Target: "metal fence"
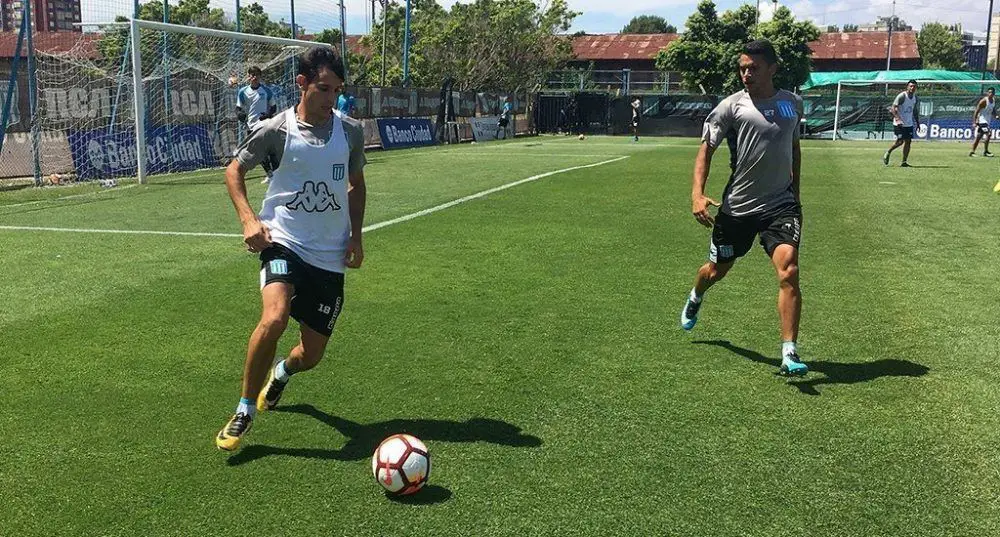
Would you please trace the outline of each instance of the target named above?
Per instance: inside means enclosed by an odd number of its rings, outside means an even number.
[[[681,75],[675,72],[622,69],[618,70],[603,70],[571,69],[550,72],[541,89],[551,92],[601,91],[615,96],[639,94],[664,95],[690,93],[683,89]]]

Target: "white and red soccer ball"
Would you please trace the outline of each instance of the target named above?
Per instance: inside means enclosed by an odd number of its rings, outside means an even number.
[[[395,434],[382,441],[372,456],[372,471],[376,481],[389,493],[403,495],[413,494],[419,490],[427,483],[431,469],[429,451],[423,442],[410,434]]]

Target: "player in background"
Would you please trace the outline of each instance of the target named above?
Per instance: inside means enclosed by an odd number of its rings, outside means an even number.
[[[316,47],[298,56],[296,83],[302,91],[297,105],[262,123],[241,146],[226,172],[226,185],[243,228],[244,241],[250,252],[260,253],[261,318],[251,336],[244,365],[241,396],[234,414],[214,439],[219,450],[235,451],[250,428],[258,410],[274,409],[292,375],[312,368],[320,362],[343,304],[345,269],[360,267],[363,261],[362,232],[366,201],[364,135],[360,122],[332,110],[345,75],[342,60],[331,47]],[[245,180],[246,172],[269,158],[274,164],[274,175],[258,215],[248,202]],[[291,317],[299,321],[299,342],[284,359],[274,363],[278,343]]]
[[[748,254],[757,236],[774,267],[779,281],[778,307],[782,345],[780,372],[789,375],[805,375],[809,369],[800,359],[796,348],[802,303],[799,281],[798,253],[801,228],[799,123],[803,115],[802,99],[793,93],[775,88],[773,80],[779,66],[774,48],[768,40],[758,40],[745,44],[739,57],[739,76],[746,88],[722,100],[705,121],[701,145],[694,166],[692,197],[692,212],[697,221],[712,230],[708,262],[700,268],[680,316],[681,325],[684,330],[693,330],[707,290],[726,276],[738,258]],[[724,140],[729,142],[732,170],[720,209],[713,220],[708,207],[720,205],[704,194],[713,154]]]
[[[975,152],[981,139],[984,139],[984,157],[991,157],[994,155],[988,150],[988,146],[991,139],[991,131],[990,120],[997,117],[994,99],[995,99],[995,89],[991,86],[987,91],[987,95],[979,100],[973,115],[973,128],[977,130],[977,134],[969,154],[970,157],[975,156]]]
[[[631,102],[632,114],[632,128],[635,142],[639,142],[638,131],[639,125],[641,117],[641,99],[637,97]]]
[[[513,111],[510,95],[505,96],[498,122],[496,135],[496,139],[501,139],[500,134],[502,131],[503,135],[503,139],[507,139],[507,130]]]
[[[888,166],[892,151],[903,145],[903,155],[901,167],[910,167],[907,161],[913,136],[920,126],[919,115],[919,100],[916,96],[917,83],[915,79],[907,82],[906,90],[898,94],[893,103],[891,109],[893,117],[894,131],[897,138],[893,145],[887,150],[883,157],[884,166]]]
[[[237,116],[240,121],[245,122],[251,136],[261,121],[270,118],[276,113],[277,109],[272,92],[262,82],[262,70],[257,66],[251,66],[248,70],[248,85],[240,89],[237,95],[236,110]],[[266,184],[272,176],[272,170],[268,162],[263,162],[262,167],[265,172],[266,176],[262,183]]]
[[[338,96],[337,108],[340,113],[345,116],[351,117],[355,109],[355,97],[351,94],[345,91]]]

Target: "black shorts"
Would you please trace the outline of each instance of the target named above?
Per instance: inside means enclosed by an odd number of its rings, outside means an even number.
[[[500,117],[498,121],[498,128],[505,128],[507,127],[509,123],[509,119],[505,117]]]
[[[978,130],[978,134],[983,135],[990,136],[991,134],[990,123],[977,123]]]
[[[290,283],[296,288],[291,304],[291,316],[300,323],[328,337],[332,334],[335,323],[342,309],[344,293],[344,274],[321,269],[305,263],[300,257],[289,249],[279,244],[274,244],[260,253],[261,265],[261,288],[272,282]]]
[[[914,127],[910,126],[909,127],[898,125],[894,125],[894,133],[898,141],[899,140],[912,140],[914,135]]]
[[[638,128],[638,127],[640,123],[640,119],[636,117],[637,118],[633,118],[632,122],[632,126]]]
[[[769,257],[780,244],[788,244],[798,249],[800,238],[802,217],[801,208],[798,204],[790,204],[769,213],[748,216],[736,217],[720,211],[716,217],[711,240],[709,258],[713,263],[729,263],[747,254],[752,247],[755,238],[758,234],[760,243]]]

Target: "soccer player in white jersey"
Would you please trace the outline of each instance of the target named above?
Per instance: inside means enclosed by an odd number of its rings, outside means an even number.
[[[261,122],[273,116],[277,110],[272,91],[262,84],[262,70],[257,66],[251,66],[248,70],[248,85],[241,88],[237,95],[236,111],[238,119],[246,123],[249,133],[253,133]],[[267,183],[273,174],[268,160],[260,163],[265,172],[266,176],[262,183]]]
[[[250,252],[260,253],[261,317],[250,339],[244,368],[241,395],[235,413],[215,438],[218,449],[236,451],[259,410],[273,409],[292,375],[315,367],[322,358],[343,304],[345,268],[359,268],[363,262],[362,231],[366,197],[364,174],[364,134],[360,122],[332,110],[344,83],[344,66],[339,56],[329,46],[311,48],[297,58],[298,72],[295,80],[301,91],[299,104],[263,122],[241,146],[226,172],[226,184],[243,229],[244,242]],[[244,175],[265,159],[271,159],[275,170],[258,215],[249,205]],[[285,330],[290,317],[299,321],[300,340],[284,359],[274,364],[278,341]]]
[[[973,115],[973,128],[977,131],[977,135],[972,146],[969,156],[973,157],[981,139],[984,139],[984,157],[991,157],[994,155],[988,151],[988,146],[991,139],[991,120],[997,116],[995,105],[995,89],[991,86],[987,91],[987,95],[981,99],[979,101]]]
[[[692,195],[692,212],[698,222],[712,229],[709,259],[699,270],[680,317],[682,329],[693,330],[707,290],[726,276],[738,258],[748,253],[757,237],[772,262],[778,277],[778,308],[782,343],[780,373],[790,375],[806,375],[808,368],[800,359],[796,348],[801,310],[798,258],[802,215],[799,192],[801,155],[799,141],[799,124],[803,114],[802,98],[790,92],[775,88],[773,78],[778,68],[777,57],[771,42],[757,39],[745,45],[739,57],[739,76],[746,88],[722,100],[705,121],[701,146],[695,162]],[[708,207],[721,205],[704,195],[713,154],[724,140],[729,143],[732,171],[720,209],[713,220]]]
[[[920,126],[919,115],[919,106],[920,102],[916,95],[917,83],[915,79],[907,82],[906,90],[898,94],[893,103],[891,109],[893,117],[894,133],[897,139],[884,155],[883,162],[888,167],[892,151],[903,145],[903,156],[901,167],[910,167],[907,161],[913,136]]]

